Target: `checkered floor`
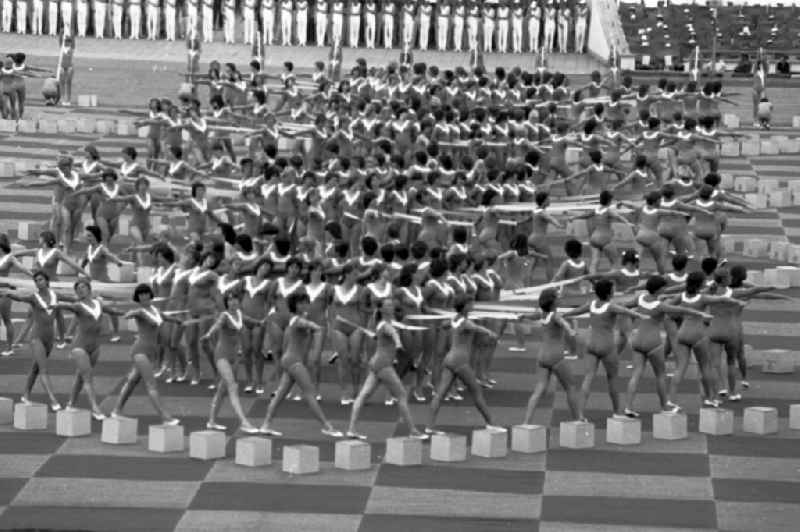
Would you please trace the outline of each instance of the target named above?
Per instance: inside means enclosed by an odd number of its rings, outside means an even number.
[[[650,414],[657,406],[653,378],[643,379],[638,405],[643,415],[643,445],[623,448],[605,444],[604,427],[609,408],[604,379],[596,379],[587,414],[597,427],[597,447],[580,451],[560,449],[551,430],[551,450],[537,455],[510,454],[504,459],[471,458],[460,464],[424,463],[422,467],[404,468],[382,464],[385,438],[406,433],[394,408],[383,407],[381,391],[365,410],[361,428],[371,439],[374,466],[370,471],[351,473],[332,469],[333,442],[324,438],[303,403],[288,402],[279,409],[276,427],[287,436],[273,441],[273,466],[254,470],[233,465],[232,458],[235,436],[229,431],[228,459],[208,463],[190,460],[185,453],[157,455],[146,450],[146,430],[156,420],[143,389],[137,391],[126,412],[139,419],[140,443],[118,447],[99,443],[99,423],[95,423],[91,437],[67,439],[54,436],[54,416],[47,431],[24,432],[0,426],[0,529],[240,531],[244,530],[361,531],[593,531],[693,530],[782,531],[795,529],[800,516],[799,432],[787,429],[788,404],[798,401],[797,375],[767,375],[751,367],[751,387],[742,403],[730,405],[738,417],[735,436],[711,437],[697,433],[698,416],[696,371],[692,367],[690,379],[681,384],[678,402],[687,406],[691,434],[687,440],[673,442],[652,440]],[[486,395],[498,425],[519,424],[534,381],[537,337],[532,336],[526,353],[510,353],[504,341],[494,365],[498,387]],[[755,302],[745,310],[747,341],[754,350],[774,348],[796,349],[796,324],[800,319],[800,306],[790,302]],[[114,154],[125,145],[143,146],[141,139],[82,135],[39,135],[12,135],[0,139],[0,157],[22,157],[50,162],[56,149],[76,150],[91,140],[103,154]],[[743,236],[784,239],[800,243],[800,208],[790,208],[731,218],[729,233]],[[48,191],[16,189],[7,179],[0,189],[0,225],[14,237],[19,220],[42,221],[47,218]],[[160,385],[169,408],[181,418],[189,433],[205,424],[211,393],[204,386]],[[121,345],[104,345],[95,384],[109,410],[129,366],[126,337]],[[796,155],[723,160],[723,171],[767,179],[795,180]],[[319,445],[323,472],[309,476],[290,476],[279,471],[282,446],[299,442]],[[740,429],[742,408],[759,405],[779,408],[780,433],[772,436],[745,435]],[[30,363],[27,351],[0,361],[0,392],[17,399]],[[462,404],[445,404],[440,417],[443,429],[466,435],[482,421],[469,400]],[[564,394],[548,395],[534,421],[553,428],[568,416]],[[350,410],[330,401],[338,395],[333,372],[326,368],[323,409],[339,428],[344,426]],[[51,373],[62,400],[70,389],[74,368],[63,350],[51,356]],[[267,407],[264,399],[244,395],[244,405],[252,419],[259,420]],[[767,259],[735,257],[751,267],[766,267]],[[420,424],[426,417],[427,405],[414,404],[413,413]],[[224,407],[222,421],[235,426],[231,409]],[[582,370],[582,360],[573,363],[577,379]],[[559,248],[564,236],[554,235],[553,246]],[[622,387],[630,370],[623,370]],[[15,307],[20,318],[25,310]]]

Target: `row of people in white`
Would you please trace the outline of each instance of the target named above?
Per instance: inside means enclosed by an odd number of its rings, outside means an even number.
[[[238,7],[235,0],[221,0],[225,43],[236,43],[237,7],[241,8],[244,44],[253,44],[260,29],[267,44],[308,45],[312,21],[316,45],[324,46],[329,38],[356,47],[375,48],[380,39],[385,47],[409,43],[424,50],[435,45],[440,50],[475,49],[482,38],[484,51],[515,52],[566,51],[582,52],[585,45],[589,11],[584,0],[572,8],[565,3],[558,5],[551,0],[545,6],[537,0],[515,0],[493,3],[471,0],[438,2],[423,0],[405,2],[366,0],[243,0]],[[75,32],[82,38],[90,32],[101,39],[106,35],[106,22],[110,15],[112,36],[121,40],[125,34],[132,39],[141,39],[144,19],[147,38],[153,40],[161,37],[162,16],[166,38],[174,41],[178,36],[178,19],[185,17],[186,31],[201,30],[205,42],[213,42],[216,5],[213,0],[187,0],[180,7],[175,0],[7,0],[2,1],[2,31],[11,32],[15,22],[16,33],[57,34],[61,25],[68,34]],[[31,2],[31,16],[28,22],[28,2]],[[573,47],[569,42],[570,33],[574,34]],[[395,30],[400,30],[399,43]]]

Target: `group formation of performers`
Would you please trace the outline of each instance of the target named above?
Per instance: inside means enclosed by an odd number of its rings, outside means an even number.
[[[443,0],[255,0],[220,0],[112,0],[2,0],[2,32],[9,32],[56,35],[62,31],[70,35],[154,40],[164,38],[173,41],[197,27],[205,42],[213,42],[215,29],[221,24],[225,42],[253,44],[261,33],[267,45],[275,44],[304,46],[310,43],[322,46],[338,40],[351,47],[375,48],[379,44],[387,48],[407,43],[420,49],[459,50],[476,48],[481,32],[485,51],[512,52],[538,52],[541,46],[545,51],[584,52],[590,11],[584,0]]]
[[[496,386],[491,372],[499,338],[507,329],[517,337],[512,350],[527,354],[525,322],[539,330],[538,376],[524,420],[529,423],[553,376],[566,389],[573,418],[581,419],[598,366],[604,366],[613,415],[636,417],[635,396],[646,365],[652,366],[662,410],[679,411],[676,393],[693,355],[701,375],[700,401],[714,408],[724,398],[736,401],[747,386],[741,311],[751,297],[784,297],[748,283],[745,268],[725,261],[720,244],[728,213],[750,210],[741,197],[719,190],[718,143],[731,132],[720,129],[718,103],[726,98],[718,83],[662,81],[657,89],[636,87],[613,66],[606,77],[594,72],[586,87],[570,87],[565,76],[542,66],[535,72],[435,67],[411,63],[406,51],[401,62],[372,69],[360,60],[343,80],[321,63],[310,81],[300,80],[289,62],[273,89],[256,61],[244,86],[234,65],[212,65],[209,75],[196,80],[209,86],[209,111],[191,94],[176,102],[154,99],[138,125],[149,127],[146,156],[127,146],[118,158],[88,146],[78,154],[61,154],[53,167],[36,170],[18,184],[53,188],[53,218],[36,249],[13,249],[7,239],[0,242],[2,272],[17,269],[34,279],[29,291],[18,278],[4,277],[2,316],[10,337],[28,343],[34,360],[23,401],[40,375],[54,410],[61,408],[46,371],[52,349],[69,341],[77,369],[69,408],[85,388],[96,417],[104,417],[92,385],[92,372],[101,355],[100,329],[106,313],[116,335],[119,319],[134,319],[138,327],[130,373],[111,416],[118,414],[140,380],[166,423],[177,423],[158,397],[157,378],[199,386],[203,373],[213,378],[208,428],[223,429],[216,416],[226,392],[244,431],[272,434],[277,407],[288,397],[306,402],[328,435],[340,436],[321,409],[320,376],[326,366],[336,367],[341,404],[353,406],[347,437],[363,438],[356,425],[364,404],[378,385],[383,384],[416,438],[434,432],[441,401],[460,401],[466,390],[490,427],[493,421],[482,390]],[[122,290],[109,282],[108,264],[127,265],[111,248],[123,213],[129,210],[132,247],[127,250],[141,268],[152,267],[150,281]],[[239,400],[240,368],[245,372],[243,394],[272,394],[260,429],[247,420]],[[30,304],[29,324],[16,335],[9,317],[11,300]],[[408,400],[431,403],[423,432],[412,420]],[[630,360],[633,372],[621,402],[617,382],[620,360]],[[584,357],[587,368],[581,387],[574,386],[569,358]],[[86,250],[77,258],[75,244],[87,208],[94,222],[85,228]],[[630,227],[638,250],[617,248],[619,228]],[[55,283],[60,263],[80,276],[74,286]],[[249,152],[240,158],[233,148],[233,135],[246,136]],[[553,240],[551,228],[565,228],[584,239]],[[154,232],[152,215],[169,215],[169,228]],[[671,355],[677,366],[668,384],[665,360]],[[566,258],[557,265],[552,246],[563,247]],[[26,269],[19,257],[32,254],[35,267]],[[588,331],[579,332],[577,319],[588,316]],[[263,376],[268,361],[275,361],[270,377]],[[519,307],[524,300],[539,302],[535,307]]]

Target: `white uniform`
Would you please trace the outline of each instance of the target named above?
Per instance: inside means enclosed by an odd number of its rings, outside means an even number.
[[[449,25],[452,6],[446,2],[440,5],[437,15],[437,25],[436,30],[437,46],[440,51],[443,51],[447,49],[449,33]]]
[[[498,51],[504,53],[508,51],[509,20],[510,14],[510,8],[505,4],[504,4],[497,7],[497,45]]]
[[[543,47],[546,53],[552,53],[553,49],[556,26],[556,14],[557,16],[556,8],[552,6],[548,6],[545,11],[545,22]]]
[[[214,21],[213,0],[202,0],[202,21],[203,39],[205,43],[209,43],[213,42],[214,32]]]
[[[493,48],[493,42],[495,29],[496,25],[495,21],[496,11],[492,6],[486,6],[483,11],[483,26],[484,52],[491,52]]]
[[[112,27],[115,39],[123,39],[123,25],[122,25],[124,10],[124,0],[112,0]]]
[[[186,29],[188,35],[193,29],[199,33],[200,28],[199,23],[199,18],[200,10],[199,4],[200,0],[187,0],[186,5]]]
[[[104,38],[105,30],[105,25],[108,12],[108,0],[94,0],[93,10],[94,8],[94,34],[96,38],[100,39]]]
[[[523,34],[524,14],[524,6],[519,1],[513,5],[511,12],[512,43],[513,53],[522,53]]]
[[[367,0],[365,4],[365,41],[367,48],[374,49],[376,45],[377,19],[377,3],[373,0]]]
[[[361,21],[361,6],[359,0],[351,0],[351,2],[348,10],[349,16],[349,46],[355,48],[359,46],[359,41]]]
[[[559,11],[558,16],[558,34],[559,52],[564,53],[568,52],[568,42],[570,22],[570,11],[564,4]]]
[[[16,21],[16,28],[18,34],[23,34],[27,33],[27,0],[17,0],[16,5],[17,12]]]
[[[343,1],[334,1],[332,12],[332,27],[331,36],[334,43],[339,42],[337,43],[343,44],[343,33],[344,15],[345,5]]]
[[[578,6],[576,14],[575,31],[575,47],[574,51],[577,53],[583,53],[585,45],[587,24],[589,12],[588,8],[584,3]]]
[[[540,37],[541,29],[542,11],[541,7],[537,5],[535,0],[532,0],[530,7],[528,24],[529,38],[529,51],[535,53],[539,52]]]
[[[292,28],[293,8],[293,4],[292,0],[281,0],[281,43],[283,46],[287,46],[291,45],[292,39]]]
[[[236,5],[234,0],[225,0],[224,5],[224,9],[223,26],[225,43],[231,44],[235,43],[236,14],[235,9]]]
[[[266,45],[272,45],[275,40],[275,31],[276,9],[275,0],[262,0],[261,7],[261,14],[263,37]]]
[[[146,15],[147,35],[149,40],[155,40],[159,38],[160,22],[160,4],[159,0],[147,0],[146,9]]]
[[[42,35],[43,20],[44,10],[44,5],[43,0],[33,0],[32,5],[31,28],[33,35]]]
[[[383,9],[383,24],[384,48],[390,48],[393,46],[394,38],[394,28],[395,6],[393,0],[384,0]]]
[[[433,14],[433,5],[427,1],[423,1],[420,7],[420,13],[419,17],[420,21],[419,36],[419,48],[422,50],[427,50],[430,31],[431,22]]]
[[[316,42],[317,46],[324,46],[327,32],[328,22],[328,0],[317,0],[315,6],[315,22]]]
[[[256,0],[245,0],[243,10],[243,39],[245,44],[253,44],[256,37]]]
[[[177,36],[176,35],[177,13],[176,4],[176,0],[165,0],[164,9],[165,27],[166,39],[169,41],[175,41]]]
[[[466,12],[466,6],[460,2],[456,4],[454,11],[453,26],[453,35],[454,49],[457,51],[461,51],[463,42],[463,34]]]
[[[58,21],[59,5],[57,0],[49,0],[48,5],[48,34],[51,36],[56,36],[58,31]]]
[[[2,5],[2,28],[3,32],[9,33],[12,29],[13,11],[13,4],[11,0],[3,0]]]
[[[469,50],[477,49],[480,19],[481,12],[479,6],[475,4],[470,4],[467,16],[467,26],[468,46]]]
[[[415,27],[415,4],[409,2],[403,5],[403,45],[413,42]]]
[[[308,0],[297,0],[297,3],[295,7],[295,14],[296,34],[299,46],[306,46],[308,39],[308,15],[309,5]]]
[[[129,3],[128,10],[129,18],[131,22],[131,29],[130,38],[137,40],[140,38],[141,28],[141,17],[142,11],[141,0],[130,0]]]

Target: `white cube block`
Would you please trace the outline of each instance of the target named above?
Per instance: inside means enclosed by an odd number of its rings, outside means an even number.
[[[431,438],[430,458],[435,461],[452,462],[457,462],[466,461],[467,457],[467,437],[463,435],[449,434],[436,434]]]
[[[137,136],[140,138],[147,138],[149,135],[150,127],[148,126],[143,126],[145,127],[141,127],[137,128]]]
[[[699,432],[712,435],[728,435],[733,434],[734,420],[733,411],[719,408],[701,408],[700,413],[699,428]]]
[[[512,451],[524,453],[537,453],[547,451],[547,428],[540,425],[517,425],[512,427],[512,436],[511,447]]]
[[[766,286],[773,286],[780,289],[785,289],[791,287],[791,270],[784,267],[780,267],[776,268],[764,269],[764,278]]]
[[[148,450],[152,452],[165,453],[180,452],[185,449],[184,427],[180,425],[171,425],[153,425],[149,426],[148,437]]]
[[[72,134],[76,133],[77,129],[77,124],[75,120],[69,119],[62,119],[57,121],[57,127],[59,133],[68,134]]]
[[[595,434],[595,428],[593,424],[589,422],[575,421],[570,422],[561,422],[559,437],[561,447],[573,448],[575,449],[590,448],[594,446]]]
[[[78,99],[77,104],[80,107],[91,107],[91,96],[89,95],[78,95]]]
[[[775,155],[780,153],[779,148],[777,143],[770,140],[762,140],[760,148],[761,152],[761,155]]]
[[[688,438],[688,419],[686,415],[681,413],[673,413],[661,412],[653,415],[653,437],[656,439],[675,440]]]
[[[131,219],[127,216],[120,216],[118,223],[118,236],[130,236],[130,225]]]
[[[4,397],[0,397],[0,424],[10,424],[13,422],[14,412],[14,402],[12,399]]]
[[[757,286],[764,286],[764,275],[763,270],[752,270],[748,272],[748,280]]]
[[[796,267],[786,266],[782,266],[777,268],[784,271],[784,275],[788,276],[789,282],[789,287],[800,287],[800,268]],[[782,260],[789,260],[786,258]]]
[[[422,465],[422,442],[418,439],[406,437],[395,437],[386,439],[385,463],[402,466]]]
[[[496,458],[505,457],[508,452],[508,430],[504,430],[490,429],[473,430],[472,436],[471,453],[474,455],[489,458]]]
[[[791,206],[793,201],[792,193],[789,189],[771,190],[767,195],[767,203],[769,207],[776,208],[783,208]]]
[[[785,154],[789,153],[791,154],[796,153],[800,151],[800,143],[798,138],[787,138],[781,139],[778,143],[780,153]]]
[[[741,156],[756,156],[760,155],[761,144],[758,139],[743,139],[741,142]]]
[[[735,129],[740,127],[740,118],[737,114],[727,113],[723,115],[723,124],[725,128],[731,129]]]
[[[34,240],[38,239],[41,226],[39,223],[27,221],[20,221],[18,224],[18,239],[25,241]]]
[[[371,447],[368,442],[356,440],[341,440],[336,442],[335,447],[335,457],[334,464],[335,468],[340,469],[353,471],[370,469],[371,465]]]
[[[0,178],[12,178],[16,177],[16,167],[13,161],[0,161]]]
[[[733,175],[729,173],[723,173],[720,175],[721,179],[720,184],[720,188],[724,189],[729,190],[734,188],[735,179]]]
[[[36,133],[38,129],[38,124],[36,120],[19,120],[17,124],[19,134],[20,133],[24,133],[29,134]]]
[[[137,443],[138,435],[138,419],[121,416],[116,417],[108,417],[103,420],[101,439],[102,443],[117,444],[133,444]]]
[[[800,128],[800,116],[793,116],[792,119],[792,127],[795,128]]]
[[[768,247],[768,251],[770,258],[778,261],[783,262],[787,260],[788,257],[789,243],[787,242],[775,240],[770,242]]]
[[[762,239],[756,238],[746,239],[744,245],[744,255],[751,257],[763,257],[767,256],[768,252],[768,241]]]
[[[568,165],[573,165],[578,163],[580,159],[581,152],[581,148],[572,147],[568,147],[565,153],[565,160]]]
[[[734,189],[738,192],[755,192],[758,188],[758,182],[756,178],[751,176],[738,176],[734,178]]]
[[[235,464],[250,467],[258,467],[270,465],[272,460],[272,443],[270,439],[258,437],[237,438],[235,450]]]
[[[84,133],[95,133],[96,129],[96,120],[92,118],[79,118],[76,122],[77,132]]]
[[[773,374],[789,374],[794,372],[795,368],[795,357],[791,351],[782,349],[770,349],[762,352],[763,356],[763,361],[762,372]]]
[[[790,404],[789,421],[789,429],[800,430],[800,404]]]
[[[13,120],[0,119],[0,132],[7,133],[15,133],[17,130],[17,121]]]
[[[24,404],[26,403],[17,403],[14,407],[14,428],[22,430],[42,430],[47,428],[47,405],[36,403]]]
[[[116,134],[119,136],[133,136],[137,134],[137,129],[134,125],[134,120],[118,120],[116,127]]]
[[[56,413],[56,432],[58,436],[73,437],[87,436],[91,433],[91,412],[82,408],[77,410],[62,410]]]
[[[107,135],[111,133],[116,131],[116,123],[111,120],[97,120],[95,124],[95,129],[98,134]]]
[[[641,421],[638,419],[624,419],[608,418],[606,428],[606,442],[620,445],[637,445],[641,443]]]
[[[778,412],[776,408],[770,407],[749,407],[744,409],[743,418],[743,431],[762,435],[776,433],[778,432]]]
[[[136,283],[145,283],[149,284],[151,281],[151,279],[155,272],[155,268],[148,266],[139,266],[136,271]]]
[[[317,446],[305,445],[293,445],[291,446],[284,446],[283,451],[282,470],[287,473],[294,474],[311,474],[319,472],[319,449]]]
[[[191,458],[203,460],[213,460],[225,457],[226,433],[219,431],[205,430],[207,431],[198,431],[190,433],[190,449],[189,454]]]

